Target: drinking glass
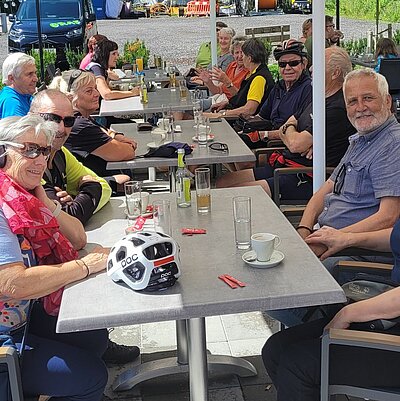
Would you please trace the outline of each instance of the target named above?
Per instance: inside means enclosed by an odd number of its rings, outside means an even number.
[[[181,100],[184,101],[187,99],[187,94],[188,90],[187,89],[186,82],[185,80],[181,80],[179,83],[180,95]]]
[[[139,72],[143,71],[144,66],[143,59],[144,58],[138,58],[136,59],[137,71]]]
[[[157,200],[153,202],[153,217],[155,229],[156,232],[161,232],[170,236],[171,236],[171,221],[170,200]]]
[[[210,168],[197,168],[195,171],[196,198],[197,202],[197,211],[200,213],[208,213],[211,209],[211,196],[210,173]]]
[[[243,196],[233,197],[233,215],[234,219],[235,239],[236,247],[241,250],[248,249],[250,248],[251,238],[251,198]]]
[[[207,145],[207,127],[204,121],[201,120],[201,118],[199,118],[199,121],[196,127],[197,139],[199,147],[206,147]]]
[[[142,211],[141,208],[141,193],[142,181],[129,181],[124,184],[127,214],[129,219],[135,219],[140,216]]]

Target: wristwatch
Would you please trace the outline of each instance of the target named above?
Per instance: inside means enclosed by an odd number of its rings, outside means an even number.
[[[231,83],[225,86],[228,88],[228,89],[234,86],[232,82],[229,82]]]

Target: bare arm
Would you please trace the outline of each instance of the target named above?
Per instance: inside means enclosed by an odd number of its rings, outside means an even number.
[[[313,137],[308,131],[304,130],[300,132],[293,126],[289,126],[286,130],[286,132],[284,135],[282,129],[279,130],[279,136],[282,141],[289,150],[293,153],[302,153],[308,150],[313,144]]]
[[[323,185],[312,197],[308,203],[301,219],[300,224],[301,225],[312,229],[316,222],[323,209],[325,195],[330,194],[333,190],[334,182],[328,179]],[[299,229],[298,231],[302,238],[306,238],[311,232],[303,229]]]
[[[112,140],[99,147],[91,153],[102,158],[107,161],[113,161],[132,160],[135,156],[135,148],[132,144],[119,141],[113,138]]]
[[[108,100],[121,99],[130,97],[137,96],[140,94],[140,90],[138,87],[134,87],[133,89],[129,91],[125,91],[111,90],[108,85],[104,77],[96,77],[96,87],[103,99]]]
[[[354,303],[348,305],[339,311],[332,320],[325,328],[339,328],[344,329],[348,328],[351,323],[362,322],[379,319],[392,319],[400,316],[400,287],[399,287],[367,300]]]
[[[71,243],[76,250],[82,249],[86,245],[87,241],[86,234],[82,224],[79,220],[74,217],[69,215],[62,210],[59,215],[56,217],[62,233]],[[48,209],[53,212],[56,208],[56,206],[52,200],[48,198],[46,193],[42,185],[40,185],[34,189],[33,193],[37,198],[43,202]]]
[[[343,232],[339,230],[326,226],[308,236],[305,240],[306,243],[310,245],[324,245],[327,247],[327,251],[322,254],[320,258],[323,260],[346,248],[353,247],[358,247],[385,252],[390,252],[390,236],[393,228],[370,232],[355,233]]]
[[[209,118],[222,117],[232,117],[239,116],[239,114],[241,114],[254,115],[256,112],[259,105],[259,103],[253,100],[248,100],[245,105],[235,109],[230,110],[226,110],[222,113],[223,112],[215,113],[204,113],[204,116]],[[216,104],[211,108],[214,109],[221,110],[218,105],[220,104]],[[225,103],[224,108],[226,105]]]
[[[92,252],[81,259],[81,261],[71,261],[55,265],[44,265],[28,268],[21,262],[2,265],[0,271],[0,296],[9,299],[32,299],[45,296],[68,284],[84,278],[88,275],[88,272],[82,261],[89,267],[89,275],[98,272],[105,268],[109,250],[102,247],[96,247]]]
[[[376,213],[356,223],[346,227],[340,231],[347,232],[362,232],[375,231],[393,227],[393,226],[399,217],[400,213],[400,197],[385,197],[381,199],[379,209]]]

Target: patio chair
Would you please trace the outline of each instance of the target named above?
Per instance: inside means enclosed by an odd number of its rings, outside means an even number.
[[[348,347],[369,348],[385,351],[400,352],[400,336],[378,333],[351,330],[331,329],[325,332],[322,338],[321,367],[321,386],[320,401],[329,401],[331,396],[340,394],[374,400],[385,401],[398,401],[400,398],[400,389],[392,388],[368,388],[336,384],[335,385],[329,384],[329,365],[330,359],[335,357],[334,353],[329,353],[331,345],[340,345]]]
[[[24,401],[20,371],[18,351],[15,348],[7,346],[2,346],[0,349],[0,397],[8,392],[8,399],[0,398],[4,401]]]

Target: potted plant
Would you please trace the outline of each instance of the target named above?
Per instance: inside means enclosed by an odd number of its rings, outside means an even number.
[[[120,56],[117,61],[117,67],[120,68],[125,64],[134,64],[137,58],[142,58],[144,67],[147,68],[149,59],[150,53],[149,49],[145,46],[144,42],[138,39],[134,41],[127,41],[124,45],[123,53]]]

